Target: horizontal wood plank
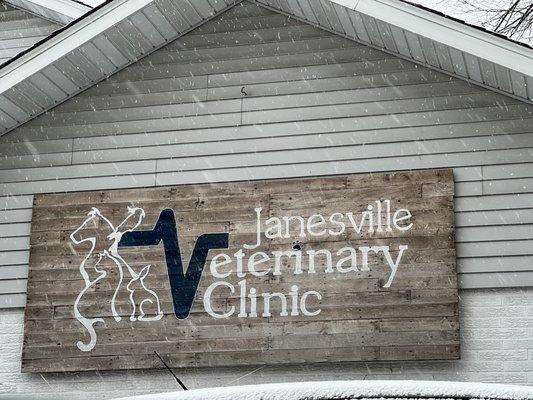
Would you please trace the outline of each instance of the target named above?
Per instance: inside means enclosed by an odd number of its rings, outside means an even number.
[[[31,235],[0,240],[0,247],[13,246],[0,257],[0,291],[12,293],[28,292],[25,313],[25,336],[22,367],[24,371],[54,371],[144,367],[155,351],[177,361],[175,366],[208,366],[314,362],[333,360],[457,359],[459,342],[457,275],[455,257],[453,205],[454,186],[452,170],[423,170],[412,172],[364,175],[345,175],[319,178],[223,183],[128,190],[35,195],[33,202]],[[176,229],[180,260],[196,260],[199,235],[215,232],[228,235],[228,244],[220,251],[205,251],[203,272],[170,272],[165,243],[112,249],[113,232],[122,229],[150,231],[169,208],[174,211],[170,229]],[[267,238],[252,250],[245,247],[256,239],[256,207],[265,212],[258,222],[267,225],[267,218],[289,216],[312,219],[312,215],[351,211],[356,214],[390,202],[391,209],[361,220],[359,227],[336,234],[337,222],[323,222],[324,232],[315,237],[288,222],[285,235]],[[20,276],[15,260],[23,261],[29,252],[14,249],[30,247],[28,278],[1,278],[3,268],[6,276]],[[410,210],[409,223],[384,229],[399,208]],[[183,291],[195,284],[186,318],[176,319],[177,305],[187,301]],[[189,282],[177,295],[169,278],[175,274],[188,279],[198,275],[198,283]],[[231,259],[215,271],[209,266],[222,250]],[[142,207],[138,224],[124,217],[131,207]],[[342,269],[347,260],[342,251],[361,252],[348,270]],[[271,263],[254,266],[256,254],[266,254]],[[253,309],[246,293],[257,293],[257,303]],[[94,342],[86,342],[93,324],[96,320]],[[463,174],[465,180],[475,178],[475,171]],[[392,260],[396,260],[398,271],[392,276]],[[327,252],[330,257],[314,255],[315,251]],[[259,227],[260,235],[266,235],[266,227]],[[292,290],[301,300],[289,296]],[[83,342],[90,347],[81,352]]]

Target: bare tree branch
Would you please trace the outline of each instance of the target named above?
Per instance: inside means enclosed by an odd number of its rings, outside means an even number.
[[[501,34],[513,39],[524,42],[533,44],[533,0],[410,0],[421,4],[467,21],[468,22],[483,27],[488,30]]]

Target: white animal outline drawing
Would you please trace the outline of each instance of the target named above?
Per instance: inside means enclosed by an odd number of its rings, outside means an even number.
[[[80,264],[79,270],[84,280],[85,286],[78,295],[74,303],[74,316],[87,330],[90,336],[89,343],[77,342],[77,347],[84,352],[90,351],[95,347],[97,339],[94,325],[100,322],[104,323],[103,318],[88,318],[82,315],[79,309],[79,302],[87,291],[94,285],[107,276],[107,271],[99,270],[98,266],[104,257],[113,261],[117,267],[119,274],[119,280],[111,300],[111,311],[116,322],[120,321],[121,317],[116,310],[115,302],[124,278],[124,268],[125,266],[131,278],[126,287],[129,293],[129,298],[132,308],[132,312],[130,316],[130,321],[157,321],[163,317],[159,298],[155,292],[146,287],[144,280],[148,275],[151,265],[145,265],[138,274],[122,257],[118,251],[119,242],[124,234],[136,230],[146,215],[142,208],[127,206],[128,212],[124,220],[116,228],[95,206],[91,209],[83,223],[69,236],[72,241],[76,245],[86,242],[91,242],[91,248]],[[76,238],[77,233],[91,221],[97,217],[101,218],[109,227],[112,232],[106,237],[113,241],[109,248],[98,253],[98,258],[93,267],[99,275],[95,280],[91,280],[86,270],[86,263],[93,255],[96,245],[97,237],[91,237],[80,239]],[[147,318],[142,306],[147,302],[153,304],[154,300],[147,298],[143,299],[139,305],[140,316],[136,318],[137,308],[133,297],[135,290],[130,287],[136,280],[140,282],[143,289],[154,298],[157,308],[157,314]],[[135,216],[139,217],[132,228],[121,231],[121,229],[129,220]]]

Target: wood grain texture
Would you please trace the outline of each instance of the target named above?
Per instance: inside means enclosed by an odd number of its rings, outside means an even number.
[[[22,367],[24,372],[41,372],[115,369],[164,368],[153,352],[158,352],[171,367],[192,367],[345,361],[459,359],[458,300],[454,242],[453,175],[451,170],[426,171],[207,184],[125,190],[38,195],[34,197]],[[70,236],[85,220],[94,206],[116,226],[124,219],[129,207],[140,207],[147,213],[137,230],[152,230],[163,209],[172,208],[176,217],[181,255],[186,267],[199,235],[213,232],[229,234],[229,248],[209,251],[188,318],[176,319],[163,245],[118,248],[121,256],[135,272],[152,265],[144,284],[158,295],[163,317],[155,321],[130,320],[131,301],[126,290],[121,290],[112,302],[122,271],[107,259],[97,264],[86,264],[83,270],[95,280],[94,265],[107,274],[80,297],[76,307],[85,318],[102,318],[95,326],[97,338],[94,348],[84,353],[75,343],[88,341],[88,332],[76,317],[74,303],[86,284],[81,274],[80,264],[90,250],[90,245],[72,243]],[[256,233],[255,207],[263,207],[262,224],[270,217],[297,216],[308,219],[312,214],[361,213],[372,201],[389,199],[394,209],[405,208],[411,212],[412,229],[377,232],[378,221],[364,221],[361,233],[348,229],[340,235],[301,236],[300,225],[289,225],[288,237],[264,238],[258,248],[246,251],[242,245],[255,243]],[[368,266],[347,273],[333,267],[329,274],[327,257],[315,256],[313,267],[305,256],[309,250],[330,250],[334,267],[342,256],[336,252],[342,247],[387,246],[394,260],[399,255],[399,245],[408,245],[390,287],[384,287],[391,270],[386,261],[385,252],[368,253]],[[217,268],[226,278],[214,277],[210,268],[211,260],[219,253],[232,255],[240,249],[244,250],[243,263],[245,267],[253,253],[294,250],[295,240],[299,241],[302,273],[298,275],[296,258],[281,258],[279,274],[272,267],[275,258],[255,268],[256,275],[245,269],[244,276],[238,276],[239,267],[236,259]],[[283,302],[276,298],[270,302],[270,316],[261,297],[262,293],[282,293],[287,295],[295,284],[300,292],[317,291],[322,296],[309,296],[305,304],[308,311],[321,311],[310,317],[302,312],[283,314]],[[255,288],[258,294],[257,317],[238,316],[241,300],[238,283],[244,279],[248,289]],[[215,318],[206,311],[204,298],[214,282],[225,282],[236,287],[235,293],[219,289],[208,299],[215,313],[236,310],[226,318]],[[101,217],[87,225],[85,236],[97,238],[108,233]],[[111,301],[121,319],[117,321],[111,307]],[[250,304],[246,303],[246,314],[251,313]],[[107,243],[93,252],[106,250]],[[134,302],[138,293],[132,285]]]

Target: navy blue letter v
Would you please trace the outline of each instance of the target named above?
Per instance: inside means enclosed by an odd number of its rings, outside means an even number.
[[[179,319],[187,318],[190,312],[208,254],[209,249],[228,248],[229,238],[229,233],[213,233],[200,235],[195,244],[186,273],[184,271],[181,255],[174,213],[172,209],[165,209],[161,213],[158,221],[152,230],[128,232],[123,235],[118,247],[145,246],[157,246],[162,240],[163,243],[175,315]]]

